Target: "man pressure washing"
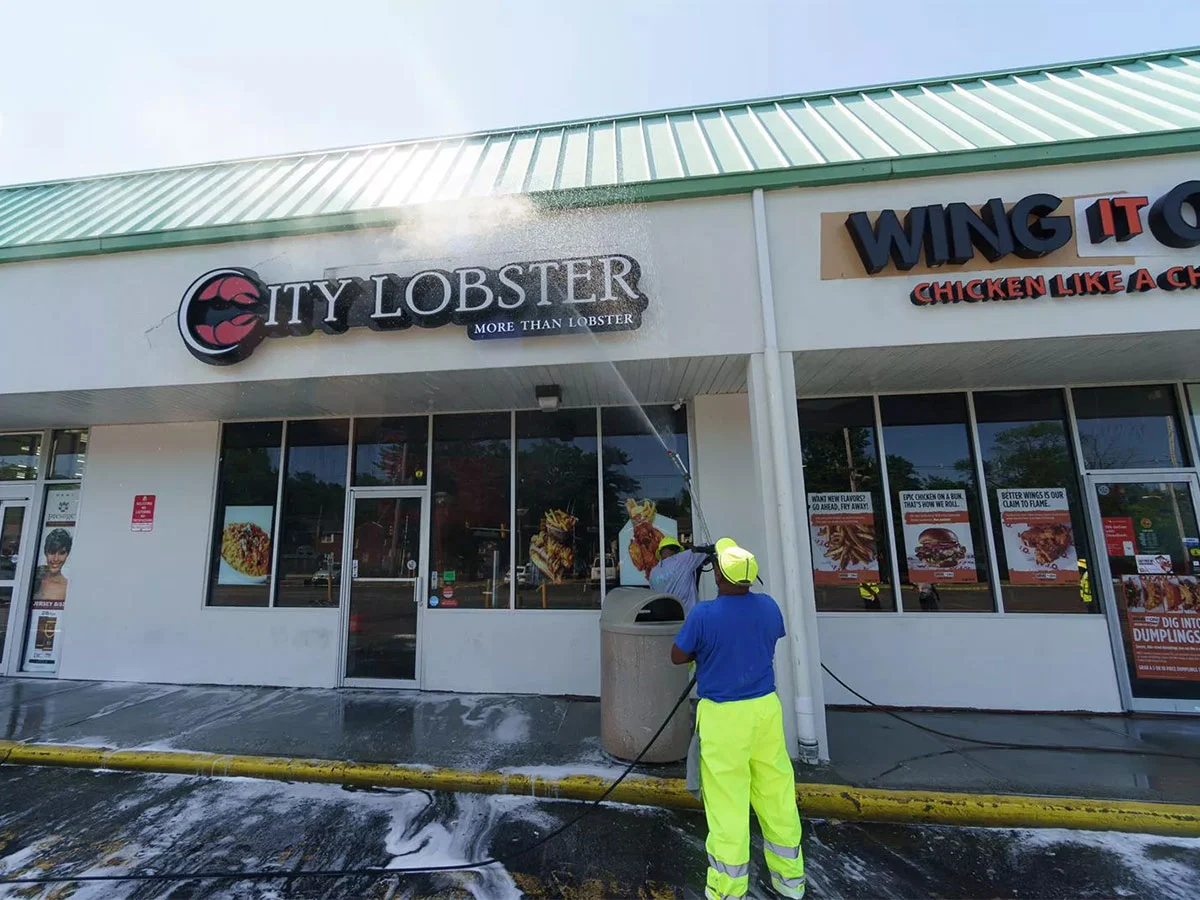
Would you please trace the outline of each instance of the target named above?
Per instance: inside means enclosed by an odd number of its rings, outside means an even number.
[[[715,548],[711,546],[700,546],[686,550],[677,538],[667,535],[660,540],[656,549],[657,563],[649,574],[649,586],[656,591],[668,593],[679,599],[684,608],[685,617],[691,614],[698,601],[698,590],[699,570],[705,565]]]
[[[671,650],[672,663],[697,663],[697,728],[700,745],[700,782],[708,826],[706,896],[712,900],[743,897],[748,890],[750,847],[749,810],[753,808],[763,833],[765,855],[774,891],[787,898],[803,898],[805,890],[800,821],[795,798],[794,774],[785,743],[781,704],[775,692],[773,661],[776,642],[785,636],[784,618],[771,595],[750,591],[759,570],[754,555],[727,537],[716,542],[714,574],[719,594],[715,600],[697,605],[687,618]]]

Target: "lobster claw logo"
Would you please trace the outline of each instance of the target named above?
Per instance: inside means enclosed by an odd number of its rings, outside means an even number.
[[[209,271],[194,281],[182,298],[178,314],[178,328],[185,344],[194,357],[206,363],[218,365],[232,364],[247,358],[264,336],[263,322],[266,309],[263,299],[268,290],[251,269],[231,267]]]

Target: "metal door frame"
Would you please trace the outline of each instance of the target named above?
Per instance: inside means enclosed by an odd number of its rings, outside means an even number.
[[[14,580],[12,600],[8,614],[9,619],[7,633],[0,650],[0,676],[20,673],[20,661],[16,658],[21,655],[26,627],[26,619],[30,590],[29,577],[31,560],[36,560],[36,549],[33,545],[37,532],[33,522],[38,516],[37,503],[37,485],[31,482],[27,485],[7,485],[0,487],[0,511],[7,504],[21,505],[25,507],[20,546],[20,553]]]
[[[342,576],[339,589],[340,621],[340,641],[337,662],[336,682],[339,686],[413,690],[420,689],[423,680],[423,644],[425,608],[424,581],[429,555],[429,487],[383,487],[355,487],[348,489],[345,509],[342,562]],[[346,677],[346,668],[348,647],[353,564],[354,517],[356,502],[360,499],[399,499],[412,498],[420,500],[420,531],[417,576],[411,580],[417,609],[414,672],[414,679],[383,679]],[[411,579],[397,579],[403,583]]]
[[[1123,704],[1127,711],[1185,714],[1200,714],[1200,700],[1137,698],[1133,697],[1129,668],[1130,661],[1126,659],[1122,627],[1103,530],[1103,524],[1095,488],[1098,483],[1185,482],[1190,486],[1195,519],[1200,525],[1200,478],[1192,469],[1148,469],[1138,470],[1091,471],[1085,475],[1086,501],[1089,514],[1095,558],[1102,561],[1102,566],[1091,565],[1092,591],[1097,591],[1097,576],[1104,575],[1100,580],[1114,663]]]

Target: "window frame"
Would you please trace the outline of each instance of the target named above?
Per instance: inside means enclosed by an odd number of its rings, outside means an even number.
[[[346,490],[343,523],[351,516],[355,445],[358,420],[398,417],[426,417],[426,476],[423,484],[407,486],[431,492],[434,468],[434,421],[437,414],[453,415],[471,411],[447,411],[443,413],[395,413],[352,416],[339,415],[236,419],[220,420],[214,447],[215,463],[210,494],[208,524],[208,547],[205,556],[205,584],[200,597],[201,609],[223,611],[278,609],[324,613],[342,610],[341,597],[336,607],[279,606],[277,602],[278,588],[277,570],[286,472],[288,427],[290,422],[349,419],[349,431],[347,451]],[[219,551],[215,537],[221,474],[221,456],[225,430],[231,424],[281,424],[280,457],[273,522],[271,588],[267,606],[225,606],[211,604],[213,557]],[[517,414],[526,410],[513,409],[487,411],[509,415],[510,533],[509,571],[515,575],[518,551],[516,536],[518,475],[517,468]],[[520,609],[516,607],[516,578],[510,576],[507,606],[486,609],[466,607],[444,608],[440,606],[433,611],[440,615],[477,614],[500,615],[507,613],[537,615],[549,613],[599,615],[600,608]],[[601,548],[605,545],[604,515],[602,410],[606,408],[628,408],[630,404],[596,404],[566,409],[593,410],[595,415],[597,452],[596,493],[600,518],[598,534]],[[694,473],[697,456],[694,404],[684,404],[688,450],[687,470]],[[600,587],[601,605],[607,593],[606,567],[602,565]],[[42,457],[49,453],[50,430],[44,430]],[[432,505],[428,502],[423,527],[431,528]],[[12,432],[29,434],[29,428]],[[672,405],[657,402],[652,406]],[[11,482],[18,485],[32,482]]]

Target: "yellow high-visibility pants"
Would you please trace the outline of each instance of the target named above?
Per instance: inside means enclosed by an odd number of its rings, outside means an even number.
[[[706,844],[708,859],[706,895],[711,900],[745,896],[748,887],[750,847],[749,810],[753,807],[763,834],[765,855],[774,889],[787,898],[802,898],[805,890],[804,864],[801,848],[801,824],[795,798],[794,772],[786,749],[780,701],[775,693],[755,699],[720,703],[701,698],[697,710],[697,727],[700,739],[701,787],[709,832]]]

